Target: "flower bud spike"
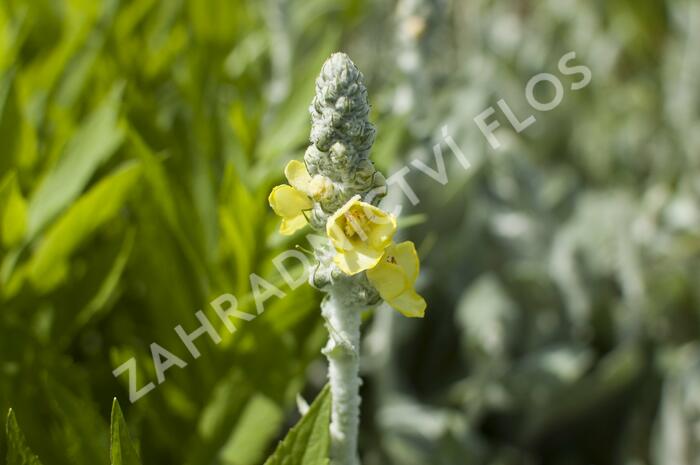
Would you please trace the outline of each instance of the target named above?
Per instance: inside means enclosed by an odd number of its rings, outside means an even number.
[[[418,260],[412,243],[406,242],[396,245],[392,241],[397,225],[396,218],[377,206],[387,191],[387,181],[368,158],[376,132],[368,118],[370,109],[363,75],[345,53],[334,53],[324,64],[316,83],[316,94],[309,108],[312,122],[309,145],[304,155],[304,163],[294,159],[288,163],[285,172],[289,185],[276,186],[270,196],[270,205],[283,219],[281,233],[290,234],[307,224],[325,234],[325,239],[312,243],[313,252],[297,246],[299,250],[313,254],[318,262],[309,275],[309,284],[327,294],[320,307],[329,335],[328,342],[322,352],[328,358],[331,396],[330,453],[331,465],[359,465],[357,450],[360,404],[359,349],[362,312],[384,300],[406,316],[421,317],[425,311],[425,302],[412,288],[418,274]]]

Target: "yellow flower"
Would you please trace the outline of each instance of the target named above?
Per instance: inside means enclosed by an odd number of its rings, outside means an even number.
[[[358,195],[351,199],[327,220],[326,231],[337,253],[334,258],[334,263],[346,274],[353,275],[374,267],[380,260],[386,248],[390,244],[397,227],[395,218],[391,215],[376,207],[360,201]]]
[[[280,185],[273,188],[268,200],[270,205],[277,215],[283,218],[280,227],[280,233],[284,235],[290,235],[302,228],[308,223],[303,211],[310,209],[313,205],[310,199],[302,192],[289,185]]]
[[[317,201],[325,197],[332,187],[330,180],[322,176],[318,175],[311,177],[304,163],[297,160],[292,160],[285,166],[285,175],[290,185],[281,185],[274,187],[268,199],[270,205],[277,215],[281,216],[283,220],[280,228],[280,234],[290,235],[305,226],[307,222],[304,212],[312,208],[313,204],[312,199]]]
[[[377,290],[384,301],[407,317],[423,317],[426,309],[426,301],[414,291],[414,285],[419,273],[419,261],[414,244],[410,240],[397,244],[391,244],[386,250],[381,260],[374,268],[367,270],[367,277]]]

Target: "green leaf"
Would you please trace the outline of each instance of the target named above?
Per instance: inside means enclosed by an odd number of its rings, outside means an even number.
[[[260,464],[265,457],[269,445],[278,433],[280,425],[284,419],[283,411],[277,404],[264,395],[255,394],[247,403],[230,438],[222,448],[221,457],[223,462],[235,465],[253,465]]]
[[[79,278],[74,278],[59,289],[53,296],[57,310],[63,317],[53,322],[51,331],[54,336],[54,347],[58,348],[71,343],[79,332],[92,322],[106,316],[110,311],[123,291],[122,276],[134,246],[135,230],[129,229],[124,232],[124,238],[120,243],[116,239],[111,243],[107,243],[98,249],[89,249],[81,251],[80,260],[90,272]]]
[[[8,414],[6,426],[7,444],[7,450],[6,461],[7,465],[41,465],[41,461],[33,453],[27,445],[24,435],[20,429],[13,411],[10,409]]]
[[[21,243],[26,233],[27,219],[27,207],[26,202],[20,191],[16,176],[12,175],[0,186],[0,236],[2,239],[2,245],[7,248],[11,248]]]
[[[17,139],[20,131],[21,112],[17,101],[15,87],[15,73],[8,72],[3,74],[2,79],[0,79],[0,138],[3,142],[3,155],[0,159],[0,175],[3,175],[14,167],[16,162],[16,155],[18,143]]]
[[[50,290],[59,283],[67,266],[67,260],[75,249],[101,226],[114,217],[123,205],[129,192],[139,178],[141,172],[140,165],[136,163],[129,163],[101,181],[80,199],[48,230],[44,239],[37,250],[32,260],[30,268],[30,278],[36,289],[44,292]]]
[[[183,209],[178,207],[177,193],[173,187],[162,162],[143,141],[139,134],[132,130],[128,130],[128,138],[131,148],[142,164],[144,183],[149,189],[150,195],[157,204],[159,214],[163,216],[172,232],[198,274],[205,277],[206,273],[201,254],[197,251],[182,225],[183,220],[180,215]]]
[[[116,85],[100,106],[87,120],[69,141],[63,155],[54,169],[43,181],[31,200],[29,208],[29,233],[30,239],[77,197],[88,183],[95,170],[115,152],[123,138],[123,132],[118,125],[119,106],[121,101],[122,85]]]
[[[128,429],[118,402],[114,397],[111,414],[111,438],[110,455],[111,465],[141,465],[141,461],[129,434]]]
[[[328,454],[330,442],[329,426],[330,422],[331,397],[329,388],[327,385],[313,403],[309,410],[299,422],[290,431],[285,438],[279,445],[271,457],[266,461],[264,465],[328,465]]]

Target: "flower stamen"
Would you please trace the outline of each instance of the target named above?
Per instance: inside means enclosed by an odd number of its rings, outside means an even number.
[[[352,238],[357,234],[364,243],[369,238],[365,232],[365,227],[368,223],[368,220],[365,214],[360,210],[350,210],[344,214],[346,221],[344,231],[348,238]]]

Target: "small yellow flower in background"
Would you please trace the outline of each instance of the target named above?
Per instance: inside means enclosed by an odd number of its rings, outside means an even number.
[[[326,231],[337,253],[334,258],[334,262],[345,274],[352,275],[372,268],[379,262],[385,250],[390,244],[397,227],[396,221],[393,216],[370,204],[360,201],[359,194],[351,199],[328,219]]]
[[[384,301],[407,317],[423,317],[426,309],[426,301],[414,291],[414,285],[419,273],[419,261],[414,244],[410,240],[397,244],[391,244],[386,250],[381,260],[374,268],[367,270],[367,277],[377,290]]]
[[[290,235],[305,226],[307,222],[304,212],[312,208],[313,204],[312,199],[319,200],[327,195],[332,186],[330,180],[322,176],[317,175],[313,177],[309,174],[304,163],[297,160],[292,160],[285,166],[285,175],[290,185],[281,185],[274,187],[268,199],[270,205],[277,215],[283,218],[280,228],[280,233],[284,235]]]

